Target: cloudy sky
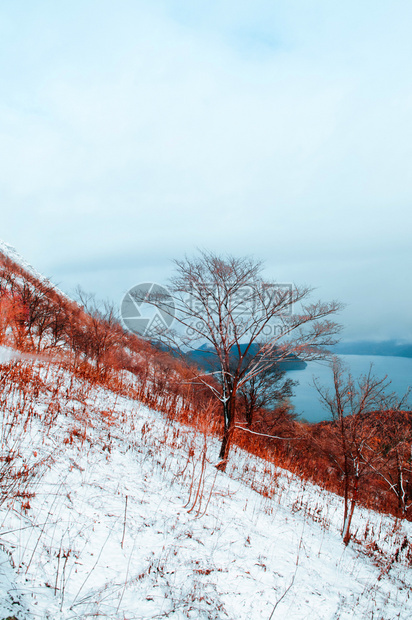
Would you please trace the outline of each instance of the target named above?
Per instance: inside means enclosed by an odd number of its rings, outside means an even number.
[[[412,339],[411,246],[412,215],[412,3],[408,0],[348,0],[339,3],[328,0],[163,0],[156,1],[122,0],[1,0],[0,9],[0,147],[1,238],[12,245],[38,269],[69,293],[77,285],[119,302],[125,290],[142,281],[166,282],[172,271],[171,259],[193,254],[199,247],[241,256],[250,254],[265,261],[267,276],[279,281],[313,285],[323,300],[338,299],[348,304],[340,319],[346,325],[345,338]]]

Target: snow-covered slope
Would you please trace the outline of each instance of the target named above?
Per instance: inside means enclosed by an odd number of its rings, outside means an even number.
[[[9,258],[27,272],[36,278],[41,281],[45,280],[44,276],[42,275],[29,263],[18,253],[14,247],[1,240],[0,241],[0,252]]]
[[[0,617],[67,619],[81,618],[142,619],[152,618],[258,620],[291,619],[410,618],[412,574],[405,538],[412,541],[412,526],[362,509],[355,516],[356,543],[344,548],[339,533],[342,509],[341,499],[239,450],[234,452],[228,474],[216,471],[218,441],[172,422],[132,400],[86,385],[50,365],[38,371],[45,380],[35,402],[36,412],[27,435],[31,451],[53,455],[53,463],[36,482],[26,510],[4,505],[1,514]],[[45,435],[41,425],[53,406],[53,422]],[[10,568],[10,556],[16,568]]]
[[[20,267],[26,272],[35,278],[40,282],[45,284],[53,289],[61,296],[67,299],[69,299],[65,294],[48,279],[39,272],[19,254],[15,248],[0,239],[0,253],[12,260],[16,264]]]

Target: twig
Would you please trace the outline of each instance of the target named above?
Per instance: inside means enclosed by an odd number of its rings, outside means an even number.
[[[299,563],[300,550],[302,545],[303,537],[304,525],[306,524],[303,524],[302,532],[300,540],[296,559],[295,570],[290,583],[280,598],[276,603],[268,620],[272,620],[274,614],[276,609],[279,604],[284,598],[292,587],[294,583]]]
[[[200,506],[195,518],[200,518],[204,516],[206,512],[211,498],[215,483],[218,471],[219,470],[216,470],[213,482],[211,486],[209,495],[207,500],[206,505],[202,513],[200,515]]]
[[[124,522],[123,527],[123,531],[121,543],[121,548],[123,549],[124,540],[125,534],[126,523],[127,517],[127,509],[128,499],[128,495],[126,495],[125,500]]]
[[[70,607],[70,611],[76,604],[80,604],[81,603],[76,603],[77,598],[78,598],[80,593],[84,587],[86,583],[95,569],[99,561],[103,551],[109,539],[113,532],[114,526],[117,524],[115,523],[112,528],[109,532],[105,541],[101,548],[98,556],[92,568],[89,573],[88,573],[76,595],[74,598]]]
[[[131,553],[130,554],[127,567],[125,578],[125,580],[120,598],[116,612],[116,614],[118,614],[123,598],[127,583],[129,572],[130,565],[133,553],[134,553],[135,546],[136,542],[136,538],[135,537]]]
[[[289,440],[301,439],[302,437],[298,436],[294,437],[283,437],[277,436],[261,433],[256,432],[242,426],[236,425],[233,427],[237,429],[243,430],[252,434],[266,437],[271,438]]]

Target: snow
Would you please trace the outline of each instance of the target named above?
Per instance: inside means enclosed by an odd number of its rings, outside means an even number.
[[[33,266],[29,263],[19,254],[15,248],[4,241],[0,240],[0,252],[9,258],[18,265],[33,276],[40,281],[45,280],[44,276],[35,270]]]
[[[19,355],[16,351],[9,347],[0,346],[0,363],[4,363],[10,361],[19,357]]]
[[[71,299],[57,287],[47,278],[39,272],[18,253],[16,249],[12,246],[5,242],[0,239],[0,253],[12,260],[16,264],[21,267],[24,271],[32,276],[37,280],[42,283],[53,289],[62,297],[71,301]]]
[[[45,455],[53,451],[53,463],[35,483],[29,509],[3,505],[0,514],[0,599],[0,617],[67,619],[92,617],[146,620],[150,618],[197,619],[287,619],[411,618],[412,609],[410,601],[412,573],[404,552],[397,564],[390,560],[406,536],[412,541],[412,525],[361,508],[355,513],[354,528],[358,542],[344,547],[339,532],[342,516],[342,499],[240,450],[233,451],[227,474],[216,471],[219,440],[169,420],[137,402],[99,388],[91,388],[50,365],[48,370],[37,363],[44,380],[59,386],[59,413],[46,435],[37,417],[29,431],[29,448]],[[43,417],[56,395],[43,389],[35,401],[36,412]],[[378,555],[367,554],[373,541],[380,550]]]

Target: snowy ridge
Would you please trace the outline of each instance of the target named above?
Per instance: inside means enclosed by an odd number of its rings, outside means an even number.
[[[44,383],[35,403],[36,413],[25,439],[36,453],[53,453],[53,464],[35,484],[35,494],[26,510],[2,509],[0,527],[1,546],[12,555],[15,571],[9,568],[9,555],[3,552],[2,564],[0,617],[67,619],[94,617],[145,620],[149,618],[259,620],[293,619],[410,618],[411,565],[403,550],[395,563],[392,556],[406,538],[412,540],[412,525],[359,508],[355,517],[358,539],[364,538],[365,545],[342,545],[339,529],[342,513],[341,499],[240,450],[234,450],[228,475],[216,471],[219,441],[169,420],[137,402],[100,388],[92,388],[52,365],[37,368]],[[368,545],[372,540],[385,551],[381,556],[367,557]],[[44,436],[40,420],[53,414],[53,424]]]
[[[58,294],[66,299],[71,299],[57,287],[47,278],[39,272],[19,254],[15,248],[0,239],[0,253],[12,260],[15,263],[28,273],[39,281],[45,284],[55,290]]]
[[[1,240],[0,241],[0,252],[9,258],[23,269],[29,273],[33,276],[41,281],[46,281],[46,278],[42,275],[29,263],[18,253],[14,247]]]

